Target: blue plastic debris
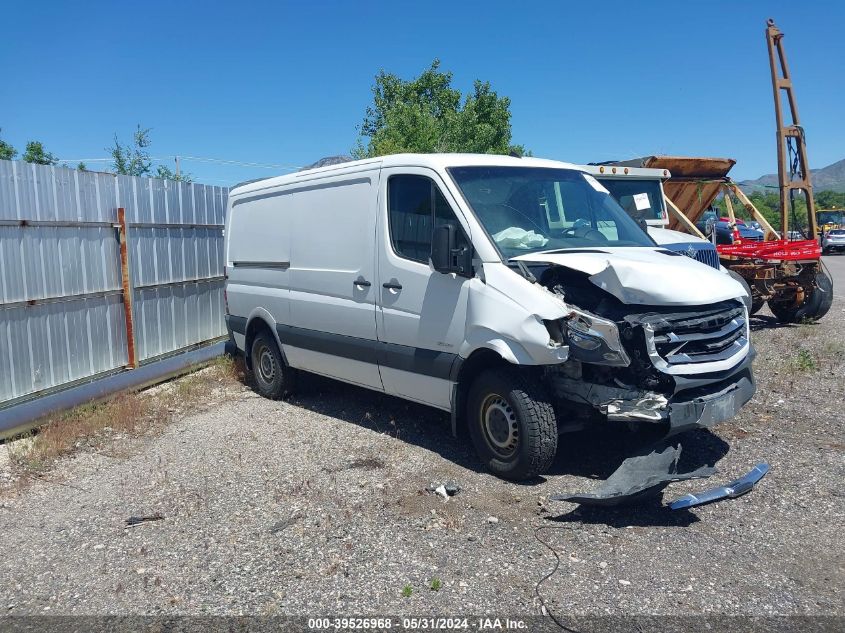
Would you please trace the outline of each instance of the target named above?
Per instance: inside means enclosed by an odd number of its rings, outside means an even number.
[[[760,463],[745,475],[723,486],[715,487],[698,494],[688,494],[670,503],[669,507],[674,510],[687,508],[712,502],[726,498],[735,498],[745,494],[752,490],[753,486],[768,473],[770,466],[766,463]]]

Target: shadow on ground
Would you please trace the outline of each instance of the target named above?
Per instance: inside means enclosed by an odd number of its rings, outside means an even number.
[[[604,525],[615,528],[663,526],[661,527],[686,527],[701,520],[696,515],[687,509],[677,510],[672,510],[662,502],[660,495],[638,505],[611,507],[581,506],[563,515],[547,517],[548,525],[576,523]]]
[[[474,472],[486,472],[468,439],[452,437],[449,415],[435,409],[352,385],[309,374],[304,374],[299,378],[297,392],[289,400],[290,404],[345,421],[378,433],[384,433],[439,455],[444,459]],[[620,426],[560,435],[557,456],[547,476],[567,475],[581,478],[603,480],[612,474],[628,456],[644,450],[648,452],[660,436],[653,433],[634,433]],[[584,508],[559,518],[563,521],[602,522],[613,525],[627,521],[626,525],[682,525],[695,520],[695,516],[687,512],[670,512],[650,500],[633,512],[628,508],[610,509]],[[701,430],[687,433],[672,439],[671,444],[681,443],[683,449],[678,466],[678,472],[685,472],[718,462],[729,450],[728,445],[709,431]],[[543,477],[514,485],[531,486],[546,482]],[[573,486],[588,490],[596,485],[586,481]]]

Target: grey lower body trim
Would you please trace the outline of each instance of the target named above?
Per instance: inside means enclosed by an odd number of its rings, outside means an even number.
[[[235,333],[242,334],[246,334],[247,318],[231,315],[225,315],[226,328]]]
[[[232,263],[233,268],[246,268],[269,269],[289,270],[290,266],[290,261],[236,261]]]
[[[277,325],[277,333],[282,344],[386,367],[447,380],[454,380],[453,369],[459,359],[458,355],[440,351],[401,345],[374,340],[348,336],[285,325]]]
[[[38,419],[51,413],[101,399],[125,389],[137,389],[166,379],[184,372],[193,365],[205,362],[223,354],[225,343],[221,342],[147,364],[132,370],[128,370],[0,410],[0,437],[7,437],[30,429]]]

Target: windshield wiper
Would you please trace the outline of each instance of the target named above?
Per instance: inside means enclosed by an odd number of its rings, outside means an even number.
[[[536,283],[537,279],[523,261],[514,259],[507,260],[509,264],[515,264],[519,271],[521,275],[531,283]]]

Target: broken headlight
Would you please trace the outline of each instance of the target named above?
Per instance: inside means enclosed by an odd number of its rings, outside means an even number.
[[[564,339],[570,348],[570,357],[587,363],[618,366],[626,366],[630,365],[630,360],[621,342],[618,327],[614,322],[580,310],[572,308],[572,314],[561,322]]]

